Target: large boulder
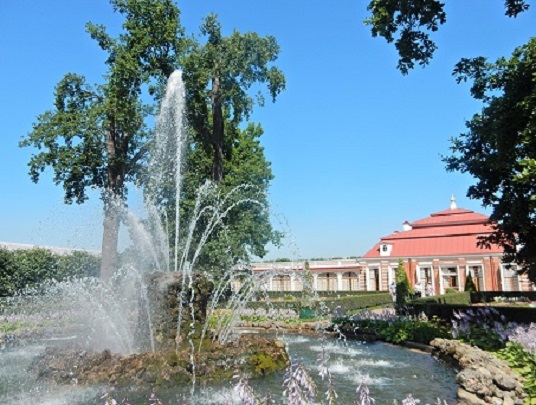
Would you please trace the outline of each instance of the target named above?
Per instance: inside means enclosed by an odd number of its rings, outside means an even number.
[[[455,379],[460,385],[458,392],[458,405],[477,405],[481,404],[506,405],[522,405],[526,396],[523,389],[522,379],[506,363],[495,356],[476,347],[458,341],[436,338],[429,344],[434,347],[433,355],[440,359],[449,363],[459,371]]]

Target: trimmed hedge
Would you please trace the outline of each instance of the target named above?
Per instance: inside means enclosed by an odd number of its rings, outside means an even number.
[[[504,297],[510,300],[515,301],[518,299],[526,298],[530,301],[536,301],[536,291],[530,291],[526,292],[518,291],[476,291],[471,293],[471,303],[485,303],[494,302],[496,297]]]
[[[0,296],[10,296],[16,294],[18,291],[36,286],[46,281],[54,279],[59,281],[71,277],[98,276],[100,271],[100,258],[86,252],[78,251],[68,255],[61,255],[55,254],[48,250],[36,248],[35,249],[10,251],[4,248],[0,248]]]
[[[392,297],[389,293],[383,292],[382,293],[362,294],[358,294],[342,297],[326,298],[316,302],[316,308],[326,307],[329,312],[346,312],[352,310],[361,309],[385,305],[392,304]],[[263,308],[267,309],[271,308],[278,309],[292,309],[298,312],[302,309],[300,300],[293,300],[291,301],[257,301],[249,302],[246,307],[252,309]]]
[[[464,305],[431,303],[419,303],[415,302],[410,305],[408,309],[416,315],[424,312],[429,319],[436,317],[449,322],[452,321],[454,311],[466,311],[470,309],[476,310],[479,307]],[[536,322],[536,308],[528,307],[506,306],[492,306],[502,315],[504,315],[506,322],[528,323]]]
[[[330,311],[344,312],[345,313],[351,310],[362,309],[392,304],[393,300],[390,293],[383,292],[382,294],[359,295],[337,298],[323,300],[323,302]]]
[[[472,301],[470,292],[457,292],[455,293],[447,294],[439,296],[424,297],[415,299],[412,301],[411,305],[416,304],[426,304],[430,303],[443,304],[466,305],[470,305]]]
[[[372,295],[379,294],[385,294],[387,291],[368,291],[361,290],[357,291],[317,291],[313,294],[319,297],[327,297],[336,298],[350,296]],[[303,295],[303,291],[266,291],[262,295],[272,299],[288,298],[291,297],[295,299],[301,299]]]

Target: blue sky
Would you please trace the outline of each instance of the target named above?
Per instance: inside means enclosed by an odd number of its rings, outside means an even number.
[[[454,64],[462,57],[486,56],[493,60],[500,56],[507,56],[534,35],[536,4],[526,13],[513,20],[504,16],[503,0],[447,1],[447,22],[434,37],[439,46],[431,65],[403,76],[396,70],[397,56],[393,47],[380,38],[373,38],[364,23],[367,1],[271,0],[187,0],[178,2],[183,24],[189,33],[197,33],[202,17],[212,11],[219,15],[224,31],[252,31],[277,38],[282,51],[277,63],[287,77],[287,89],[276,101],[254,111],[252,121],[262,122],[265,132],[262,141],[276,177],[270,191],[276,227],[281,221],[290,232],[284,249],[272,250],[267,258],[361,256],[382,236],[400,228],[404,220],[412,221],[448,207],[451,194],[455,194],[459,206],[486,213],[478,202],[465,198],[467,187],[473,182],[469,176],[445,171],[439,155],[448,154],[449,139],[464,131],[464,122],[480,109],[480,104],[470,98],[467,84],[457,85],[451,74]],[[39,184],[33,184],[26,172],[31,150],[17,147],[21,137],[30,131],[37,115],[52,107],[54,86],[68,71],[83,74],[93,83],[99,82],[105,70],[103,62],[105,55],[84,31],[85,22],[102,23],[117,33],[122,21],[105,0],[7,0],[0,2],[0,118],[0,241],[93,248],[100,247],[100,206],[97,196],[82,207],[62,205],[62,187],[52,185],[50,176],[44,176]]]

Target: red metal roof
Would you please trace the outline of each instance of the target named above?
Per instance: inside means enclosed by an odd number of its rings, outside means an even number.
[[[366,258],[397,257],[454,256],[459,255],[483,255],[503,252],[502,248],[493,244],[489,249],[478,246],[478,238],[489,234],[494,230],[489,222],[489,217],[466,209],[454,208],[435,213],[428,217],[411,223],[412,229],[407,231],[397,232],[384,237],[370,250],[362,257]],[[389,256],[381,256],[379,248],[383,244],[393,245]]]
[[[438,212],[433,214],[429,217],[415,221],[409,224],[414,228],[433,226],[444,226],[450,224],[484,224],[488,222],[489,218],[485,215],[462,209],[455,209],[453,210],[447,210]]]

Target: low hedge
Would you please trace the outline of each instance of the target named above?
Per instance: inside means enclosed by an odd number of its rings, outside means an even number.
[[[329,298],[323,299],[314,303],[315,308],[326,308],[330,313],[335,312],[345,313],[351,310],[361,309],[392,304],[392,297],[389,293],[383,292],[384,293],[363,294]],[[292,309],[299,312],[302,307],[301,301],[297,300],[288,301],[255,301],[247,303],[247,308],[255,309],[259,308],[263,308],[267,309],[271,308],[278,309]]]
[[[100,271],[100,258],[87,252],[79,251],[75,251],[68,255],[61,255],[53,253],[50,250],[38,248],[23,250],[17,250],[11,251],[4,248],[0,248],[0,296],[11,296],[24,289],[36,286],[46,281],[53,279],[60,281],[70,277],[77,277],[98,276]]]
[[[436,317],[445,321],[451,322],[454,317],[454,311],[466,311],[471,309],[475,310],[479,307],[465,305],[432,303],[426,302],[420,303],[415,302],[408,306],[409,311],[416,315],[423,313],[430,319]],[[500,314],[504,316],[506,322],[529,323],[536,322],[536,308],[530,307],[497,306],[496,306],[493,306]]]
[[[354,296],[384,294],[387,292],[385,291],[369,291],[361,290],[359,291],[316,291],[315,295],[322,298],[336,298],[350,296]],[[271,299],[286,299],[290,298],[295,299],[301,299],[303,295],[303,291],[268,291],[261,294]]]
[[[524,299],[530,301],[536,301],[536,291],[529,291],[525,292],[519,291],[478,291],[474,292],[471,292],[471,303],[487,303],[494,302],[496,297],[503,297],[511,301],[521,301]]]
[[[447,294],[439,296],[435,296],[418,298],[413,300],[412,303],[421,304],[428,304],[428,303],[461,305],[470,305],[472,301],[471,297],[471,293],[467,292],[456,292],[458,293]]]

